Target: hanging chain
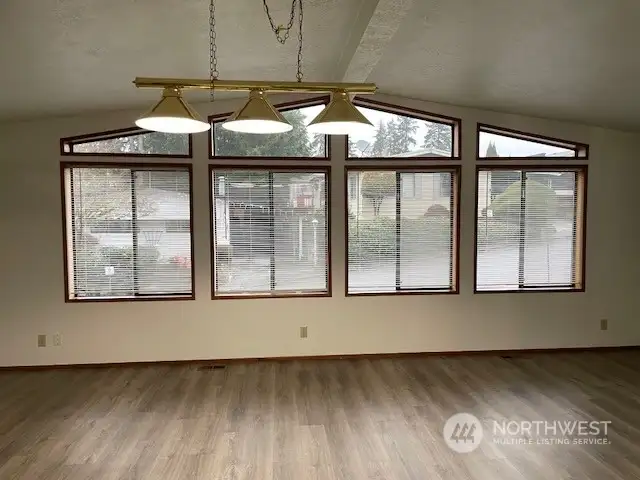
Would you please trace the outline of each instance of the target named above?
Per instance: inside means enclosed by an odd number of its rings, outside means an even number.
[[[298,82],[302,82],[303,77],[302,66],[302,60],[303,38],[303,0],[298,0],[299,8],[299,23],[298,42],[297,69],[296,77]]]
[[[217,67],[217,56],[216,33],[215,28],[216,24],[215,17],[215,0],[210,0],[209,11],[209,41],[210,79],[210,101],[213,102],[215,97],[213,88],[215,80],[217,80],[219,73]]]
[[[295,18],[295,7],[298,0],[292,0],[290,15],[289,21],[286,27],[281,24],[276,26],[270,12],[269,8],[267,4],[267,0],[263,0],[264,10],[268,18],[272,30],[276,35],[277,40],[284,45],[290,35],[290,31],[293,25]]]

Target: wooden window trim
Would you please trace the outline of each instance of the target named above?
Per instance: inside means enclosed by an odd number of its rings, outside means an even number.
[[[118,129],[66,137],[60,139],[60,156],[67,156],[96,157],[126,157],[149,158],[193,158],[193,135],[188,133],[188,154],[167,154],[119,153],[73,152],[74,145],[97,141],[101,141],[144,134],[153,133],[153,132],[136,127],[130,127],[128,128]],[[65,150],[65,146],[69,146],[70,152]]]
[[[424,166],[412,166],[404,165],[392,166],[386,165],[382,166],[368,165],[360,166],[347,164],[344,168],[344,192],[345,198],[344,225],[345,269],[345,297],[354,297],[389,296],[420,295],[456,295],[460,293],[460,203],[461,181],[461,169],[460,165]],[[350,171],[360,172],[365,171],[393,171],[403,173],[428,173],[451,172],[454,176],[452,183],[452,198],[451,202],[452,208],[452,235],[453,243],[451,264],[452,272],[452,288],[448,290],[398,290],[390,292],[373,292],[349,293],[349,259],[348,253],[349,249],[348,202],[348,175]]]
[[[387,113],[405,116],[418,120],[447,125],[451,126],[453,130],[452,135],[452,154],[446,157],[436,156],[394,157],[350,157],[348,149],[349,142],[347,136],[345,144],[345,157],[346,161],[382,161],[409,162],[423,160],[433,160],[460,161],[462,156],[461,151],[461,132],[462,120],[458,118],[402,106],[396,105],[365,97],[355,97],[353,101],[354,105],[372,109]]]
[[[489,162],[515,160],[515,161],[532,160],[546,162],[551,162],[561,160],[587,160],[589,156],[589,145],[587,144],[522,131],[481,123],[477,123],[476,140],[476,157],[478,161]],[[561,157],[484,157],[480,154],[480,133],[489,133],[515,139],[538,143],[548,146],[568,149],[573,150],[575,156]]]
[[[571,166],[554,164],[555,165],[531,165],[515,164],[513,165],[477,165],[475,177],[475,202],[474,225],[474,294],[536,293],[585,293],[586,269],[586,242],[587,220],[587,189],[588,165]],[[532,287],[504,290],[478,290],[477,280],[478,260],[478,215],[479,195],[478,188],[479,172],[484,171],[501,171],[509,171],[513,170],[532,171],[570,171],[576,173],[576,193],[575,197],[576,219],[576,243],[574,247],[574,261],[572,266],[575,270],[576,287],[560,288],[552,287],[548,288]]]
[[[195,257],[193,220],[194,216],[193,201],[193,169],[190,163],[156,163],[100,162],[64,161],[60,163],[60,175],[62,215],[64,294],[65,303],[100,303],[154,301],[176,301],[195,300]],[[129,297],[83,298],[71,298],[70,262],[73,257],[73,247],[69,239],[68,223],[67,216],[71,214],[71,202],[67,202],[67,194],[71,193],[65,178],[65,171],[72,168],[117,168],[134,170],[138,169],[147,170],[172,170],[187,171],[189,175],[189,190],[190,200],[189,204],[190,214],[190,225],[191,233],[190,238],[191,260],[191,295],[141,295]]]
[[[331,166],[304,165],[284,166],[271,166],[267,164],[249,164],[209,164],[208,173],[209,196],[210,250],[211,300],[261,299],[282,298],[320,298],[332,296],[331,228]],[[227,171],[230,170],[242,170],[265,171],[278,173],[295,172],[324,173],[326,180],[325,191],[327,235],[326,243],[327,247],[327,291],[294,293],[285,292],[281,293],[258,293],[252,292],[244,294],[216,294],[216,258],[215,213],[213,199],[213,172],[218,171]]]
[[[235,112],[226,112],[221,114],[209,115],[208,120],[212,127],[208,133],[208,158],[212,160],[262,160],[271,161],[275,160],[282,161],[286,161],[290,160],[310,162],[315,161],[326,161],[331,159],[331,144],[329,135],[325,135],[325,155],[316,157],[273,156],[260,156],[256,157],[250,156],[223,156],[214,154],[214,123],[223,122]],[[326,105],[330,100],[329,95],[323,95],[317,97],[275,104],[274,106],[278,111],[283,112],[308,107],[320,105]]]

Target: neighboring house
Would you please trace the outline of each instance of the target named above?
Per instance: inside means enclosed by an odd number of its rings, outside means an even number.
[[[148,211],[140,214],[136,222],[137,247],[154,247],[158,249],[161,261],[180,257],[185,258],[190,258],[191,247],[189,214],[190,207],[188,194],[184,193],[156,188],[140,188],[136,193],[141,202],[148,206]],[[99,241],[100,246],[106,247],[133,248],[133,225],[130,213],[124,213],[116,219],[98,220],[89,226],[90,234]]]
[[[481,171],[479,175],[478,184],[478,212],[483,215],[486,209],[496,197],[502,193],[506,188],[520,177],[513,177],[513,172],[505,171],[497,172]],[[569,172],[540,172],[529,172],[528,175],[533,178],[534,176],[536,181],[553,189],[556,194],[560,208],[573,210],[573,205],[575,192],[574,177],[573,173]],[[543,153],[532,155],[529,157],[565,157],[574,155],[572,151],[568,150],[559,152],[547,154]]]
[[[401,215],[406,218],[416,218],[424,215],[432,205],[438,204],[450,208],[451,182],[451,176],[447,173],[436,173],[401,173]],[[362,189],[363,179],[367,172],[351,172],[348,177],[348,184],[347,188],[349,211],[361,220],[368,220],[375,216],[374,200],[364,195]],[[396,199],[394,194],[383,198],[380,205],[378,216],[395,217],[396,213]],[[422,149],[396,155],[392,157],[413,157],[422,156],[449,157],[449,152],[433,149]]]

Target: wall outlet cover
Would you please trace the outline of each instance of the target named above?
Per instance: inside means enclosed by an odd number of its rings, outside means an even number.
[[[42,334],[39,334],[37,337],[37,343],[38,347],[46,347],[47,343],[46,335]]]
[[[307,338],[308,336],[308,327],[306,326],[301,326],[300,329],[300,338]]]

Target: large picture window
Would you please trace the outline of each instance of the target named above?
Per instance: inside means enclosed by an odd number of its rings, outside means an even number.
[[[584,288],[583,277],[586,168],[480,168],[477,175],[476,282],[476,291],[579,290]]]
[[[347,272],[347,294],[366,294],[428,292],[457,292],[457,268],[458,168],[441,169],[415,168],[401,170],[397,169],[364,169],[348,168],[347,173],[347,185],[349,192],[356,192],[348,195],[347,228],[348,265]]]
[[[246,168],[215,168],[211,170],[213,261],[213,280],[214,298],[227,297],[321,295],[329,295],[329,238],[328,169]]]
[[[62,164],[63,173],[66,255],[66,291],[68,300],[106,299],[193,298],[191,172],[191,166],[169,166],[94,164]]]

